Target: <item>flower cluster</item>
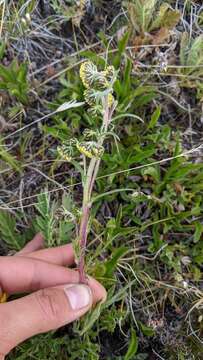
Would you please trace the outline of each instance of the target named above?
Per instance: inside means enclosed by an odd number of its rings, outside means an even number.
[[[62,145],[57,147],[58,155],[59,153],[60,158],[67,161],[68,162],[70,162],[72,159],[73,153],[73,149],[70,143],[64,142]]]
[[[102,156],[104,152],[104,150],[103,146],[99,145],[97,142],[93,141],[88,141],[84,142],[78,142],[77,141],[76,146],[80,153],[84,154],[86,157],[91,158],[96,157],[94,158],[100,159]]]
[[[76,139],[72,139],[69,141],[65,142],[60,146],[58,146],[57,150],[60,157],[65,160],[69,162],[71,162],[73,158],[74,150],[76,149],[82,154],[89,158],[93,158],[100,159],[102,156],[104,152],[104,148],[95,141],[83,141],[81,142]]]
[[[75,217],[73,213],[69,211],[68,211],[63,205],[56,209],[56,210],[54,214],[56,220],[57,219],[59,221],[63,220],[63,221],[67,222],[71,221],[73,222],[75,221]]]
[[[100,71],[98,70],[96,65],[95,65],[90,61],[86,61],[81,65],[80,70],[80,76],[84,86],[86,89],[84,92],[85,100],[91,107],[93,111],[102,109],[101,105],[103,106],[105,101],[107,102],[107,106],[110,107],[114,104],[113,89],[113,85],[116,79],[116,72],[113,66],[107,66],[106,70]]]

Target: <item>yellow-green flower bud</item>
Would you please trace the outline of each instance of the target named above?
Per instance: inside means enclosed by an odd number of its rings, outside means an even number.
[[[106,80],[106,82],[109,86],[115,79],[115,68],[113,66],[109,66],[106,68],[107,69],[102,72]]]
[[[114,102],[114,98],[112,94],[110,92],[108,95],[108,106],[111,107],[112,106]]]
[[[83,83],[83,84],[86,88],[90,88],[91,84],[92,85],[94,78],[94,74],[98,72],[97,69],[97,67],[90,61],[89,61],[82,63],[82,64],[80,68],[80,77]]]
[[[84,92],[85,99],[88,104],[88,105],[93,106],[96,104],[96,98],[94,90],[90,89],[86,89]]]
[[[104,150],[103,146],[100,145],[93,141],[86,141],[88,142],[83,142],[79,143],[79,141],[76,145],[77,149],[83,154],[87,157],[89,158],[93,158],[94,157],[98,159],[101,158],[104,152]]]
[[[72,160],[71,151],[70,146],[68,146],[64,144],[61,144],[63,145],[57,147],[57,150],[60,157],[65,160],[69,162]]]

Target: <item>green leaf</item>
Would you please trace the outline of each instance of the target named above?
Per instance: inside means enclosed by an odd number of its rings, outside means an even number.
[[[122,60],[122,56],[125,51],[125,49],[127,45],[129,37],[129,32],[126,32],[123,36],[118,42],[118,51],[115,56],[114,54],[113,61],[113,65],[116,69],[119,68],[120,64]]]
[[[203,231],[203,226],[200,222],[196,222],[195,225],[195,231],[193,240],[195,244],[196,243],[201,239],[201,238]]]
[[[0,60],[2,60],[3,59],[6,47],[6,43],[2,41],[0,44]]]
[[[203,35],[201,35],[196,38],[195,39],[192,43],[192,45],[189,52],[188,51],[187,65],[196,66],[203,64]]]
[[[160,8],[154,21],[153,21],[151,26],[150,27],[150,31],[155,30],[153,29],[158,29],[160,28],[165,17],[167,13],[168,9],[170,9],[170,5],[166,3],[163,3],[160,7]]]
[[[10,249],[19,250],[21,249],[24,244],[24,240],[22,236],[16,231],[16,221],[14,216],[11,216],[9,212],[3,210],[1,211],[0,212],[0,233],[4,242],[8,245]]]
[[[132,98],[139,97],[137,96],[143,95],[147,93],[149,94],[150,93],[154,93],[156,89],[154,88],[156,87],[150,86],[145,85],[147,86],[145,86],[141,85],[143,86],[138,86],[134,92],[133,90],[132,97]]]
[[[128,360],[133,359],[136,354],[138,350],[138,339],[135,331],[132,327],[131,332],[131,337],[129,345],[128,350],[124,358],[124,360]]]
[[[46,134],[52,135],[55,138],[61,141],[62,142],[67,140],[70,136],[70,130],[66,122],[61,121],[61,123],[56,125],[52,126],[43,125],[42,127],[44,131],[45,135]]]
[[[124,52],[128,42],[129,36],[129,32],[126,32],[120,40],[119,39],[118,46],[119,53],[121,56]]]
[[[91,329],[94,324],[98,319],[101,313],[102,304],[101,302],[97,304],[96,307],[87,314],[84,320],[83,327],[81,331],[79,331],[79,335],[81,336],[85,334],[89,329]]]
[[[149,337],[154,335],[155,333],[153,329],[151,327],[147,326],[141,322],[139,322],[140,327],[142,332],[145,336],[149,336]]]
[[[21,170],[20,164],[15,158],[9,151],[7,151],[6,147],[2,142],[0,138],[0,159],[1,159],[7,164],[11,166],[11,168],[12,168],[17,171],[20,172]]]
[[[0,64],[0,77],[6,82],[13,82],[14,80],[12,74],[12,73],[7,67]]]
[[[26,104],[28,101],[28,94],[29,86],[27,80],[27,70],[28,72],[27,64],[23,63],[19,65],[17,61],[18,60],[13,60],[13,61],[9,67],[1,65],[0,66],[0,78],[4,81],[0,81],[0,89],[3,89],[8,91],[11,96],[15,96],[21,103]]]
[[[102,198],[115,193],[129,192],[127,191],[133,192],[134,190],[135,189],[125,188],[123,189],[116,189],[102,194],[98,195],[92,199],[92,203],[96,202],[97,201]],[[73,161],[72,162],[73,164]]]
[[[173,159],[177,161],[171,162],[171,163],[170,169],[169,167],[164,177],[164,181],[165,183],[170,182],[173,180],[178,180],[185,179],[187,175],[191,173],[193,171],[202,169],[203,164],[193,164],[191,163],[186,165],[182,165],[180,159]]]
[[[159,248],[163,245],[163,241],[161,235],[159,231],[160,229],[160,224],[154,224],[152,228],[153,240],[153,244],[150,248],[150,250],[155,251],[159,250]]]
[[[21,67],[20,65],[19,70],[17,74],[17,81],[23,85],[23,83],[27,82],[26,81],[26,78],[28,69],[27,64],[23,63],[25,64],[21,64]]]
[[[124,4],[127,8],[130,19],[131,22],[134,29],[139,33],[143,33],[143,34],[149,30],[149,26],[153,17],[156,5],[158,0],[135,0],[132,2],[124,2]]]
[[[124,83],[123,85],[124,85],[123,93],[126,94],[130,87],[131,78],[132,68],[132,63],[130,59],[127,59],[127,61],[126,65],[124,69],[123,79]]]
[[[112,258],[105,263],[105,272],[104,276],[108,278],[112,277],[114,271],[120,258],[121,258],[127,253],[128,249],[128,248],[123,246],[114,250],[114,252],[112,254]]]
[[[143,148],[138,151],[140,152],[137,151],[137,153],[134,157],[133,155],[133,162],[137,163],[141,162],[146,159],[148,160],[152,155],[154,155],[157,150],[154,146],[147,148]],[[139,150],[137,149],[137,148],[134,150]]]
[[[100,55],[90,50],[85,50],[80,53],[81,57],[88,59],[89,59],[93,62],[99,67],[104,68],[106,64],[106,62],[104,58],[101,57],[103,56],[98,56]],[[106,46],[108,47],[108,39],[107,42]]]
[[[116,302],[120,301],[125,297],[126,293],[127,290],[134,284],[136,280],[134,280],[130,282],[125,286],[123,287],[114,294],[113,293],[113,287],[112,290],[108,292],[108,296],[106,301],[103,305],[104,310],[106,308],[107,308]]]
[[[182,66],[187,66],[187,68],[183,69],[183,73],[189,74],[194,72],[198,72],[199,68],[198,69],[198,65],[203,65],[203,35],[200,35],[194,39],[191,38],[189,34],[185,32],[182,36],[181,40],[180,49],[180,61]]]
[[[158,121],[160,117],[161,111],[161,107],[159,106],[154,112],[151,117],[151,119],[148,125],[148,129],[150,129],[154,128]]]
[[[54,244],[53,234],[54,226],[54,209],[55,203],[50,204],[52,203],[50,201],[50,197],[47,191],[46,190],[45,192],[40,194],[38,197],[38,202],[35,206],[39,214],[36,218],[35,223],[35,225],[36,231],[40,232],[43,234],[46,241],[48,247],[55,245]]]
[[[178,22],[180,18],[180,12],[176,10],[171,9],[170,5],[166,3],[163,3],[160,7],[160,8],[157,14],[156,15],[155,19],[150,28],[150,31],[152,31],[156,29],[165,28],[170,30],[171,29],[175,27]]]
[[[116,215],[116,222],[117,226],[120,226],[121,225],[121,221],[123,216],[122,207],[122,205],[120,205]]]
[[[150,175],[155,181],[156,179],[157,184],[159,182],[160,178],[159,170],[156,167],[151,166],[147,167],[148,168],[142,170],[142,174],[143,176],[148,175]]]
[[[181,39],[180,48],[180,62],[182,66],[187,65],[187,58],[189,50],[190,45],[190,41],[189,34],[186,32],[185,31],[182,35]]]
[[[134,104],[137,107],[142,107],[147,104],[151,102],[154,98],[155,100],[156,94],[151,92],[152,93],[144,94],[135,99]]]

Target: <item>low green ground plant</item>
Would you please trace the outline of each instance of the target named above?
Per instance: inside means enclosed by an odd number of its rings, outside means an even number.
[[[13,61],[10,67],[0,65],[0,90],[4,90],[4,91],[8,92],[9,95],[14,97],[19,101],[25,105],[28,101],[28,95],[29,87],[27,79],[27,65],[25,64],[18,64],[17,61]]]

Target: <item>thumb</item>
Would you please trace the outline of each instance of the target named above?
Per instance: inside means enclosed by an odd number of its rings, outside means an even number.
[[[1,341],[0,346],[0,360],[2,355],[5,355],[18,344],[30,337],[37,334],[46,332],[50,330],[56,329],[69,323],[79,318],[87,312],[92,307],[92,294],[91,290],[88,286],[80,284],[70,284],[66,285],[44,289],[38,291],[22,298],[0,305],[0,321],[1,325],[0,330],[0,337]]]

